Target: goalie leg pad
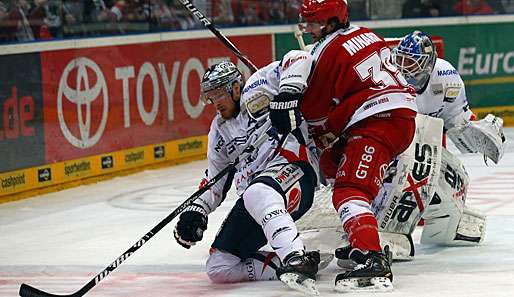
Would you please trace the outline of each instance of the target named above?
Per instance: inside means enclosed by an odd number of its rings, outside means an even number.
[[[413,260],[415,253],[414,244],[412,238],[410,234],[404,234],[383,232],[379,232],[381,248],[385,251],[387,246],[389,250],[392,254],[392,260],[397,261],[408,261]]]
[[[473,245],[478,244],[482,242],[485,236],[486,226],[486,217],[484,214],[477,210],[466,207],[464,210],[463,215],[457,227],[456,237],[454,239],[453,243],[460,243],[457,245]]]
[[[486,224],[486,219],[485,215],[476,210],[469,209],[468,207],[465,207],[462,215],[456,214],[425,220],[425,224],[422,235],[421,242],[423,244],[433,244],[451,246],[471,246],[480,244],[483,240],[485,236]]]

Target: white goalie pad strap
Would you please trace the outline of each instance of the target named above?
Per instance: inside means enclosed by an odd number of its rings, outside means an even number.
[[[396,161],[390,166],[379,195],[375,199],[373,205],[373,211],[376,215],[380,231],[392,233],[411,234],[419,221],[423,212],[428,205],[437,185],[441,167],[442,135],[443,120],[418,114],[416,118],[416,132],[413,142],[405,152],[398,156]]]
[[[485,236],[486,226],[486,217],[483,213],[478,210],[466,207],[464,210],[463,215],[461,219],[457,228],[456,236],[454,239],[454,243],[469,244],[478,244],[482,242]]]
[[[485,215],[476,210],[465,208],[461,215],[454,214],[442,217],[425,220],[425,224],[422,235],[421,242],[423,244],[431,244],[451,246],[463,246],[476,245],[482,242],[485,236],[486,224],[486,219]]]
[[[386,246],[388,246],[389,250],[392,254],[392,259],[395,260],[405,261],[413,259],[415,254],[414,244],[410,235],[396,233],[392,233],[380,231],[379,234],[380,239],[380,243],[382,250],[385,250]]]
[[[504,144],[505,138],[503,132],[503,121],[502,119],[491,114],[488,114],[485,118],[479,121],[471,121],[461,126],[450,129],[447,134],[459,150],[463,153],[482,153],[485,157],[490,159],[497,164],[502,157],[504,152]]]

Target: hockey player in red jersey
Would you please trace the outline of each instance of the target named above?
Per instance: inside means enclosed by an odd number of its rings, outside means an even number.
[[[280,133],[287,133],[297,125],[299,111],[307,122],[319,149],[324,150],[321,157],[321,168],[326,177],[334,180],[333,204],[340,218],[352,248],[348,256],[358,264],[353,270],[339,274],[336,278],[336,291],[367,290],[392,290],[392,274],[389,261],[380,246],[377,223],[370,204],[377,194],[389,162],[408,147],[414,135],[416,110],[414,91],[390,60],[391,52],[383,38],[369,29],[348,24],[347,2],[343,0],[304,0],[299,14],[305,23],[300,24],[304,32],[309,33],[315,42],[311,52],[315,60],[315,66],[303,98],[275,97],[286,103],[271,105],[270,118]]]

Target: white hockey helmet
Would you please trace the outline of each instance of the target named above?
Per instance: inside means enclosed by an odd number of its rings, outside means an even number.
[[[203,76],[201,83],[201,98],[203,102],[207,104],[211,104],[214,98],[210,98],[208,95],[211,91],[224,88],[232,97],[233,93],[233,86],[234,82],[243,83],[243,78],[241,73],[233,63],[229,61],[225,61],[213,65],[208,68]]]

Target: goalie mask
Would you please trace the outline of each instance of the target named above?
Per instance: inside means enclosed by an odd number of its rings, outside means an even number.
[[[392,57],[393,61],[409,83],[413,86],[416,91],[419,91],[424,88],[428,81],[433,70],[436,60],[436,50],[434,45],[429,36],[420,31],[414,31],[403,38],[398,45],[398,46],[393,49]]]
[[[232,62],[228,61],[224,61],[208,68],[203,76],[201,83],[201,100],[206,104],[211,104],[218,99],[223,97],[227,93],[233,98],[233,87],[236,82],[241,86],[243,82],[242,74]]]

